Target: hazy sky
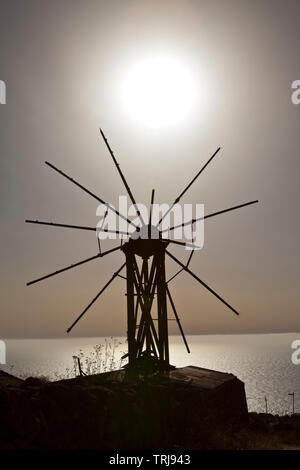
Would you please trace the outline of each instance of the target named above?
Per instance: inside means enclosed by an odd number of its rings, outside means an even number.
[[[95,226],[97,202],[45,165],[48,160],[114,205],[125,191],[99,134],[99,125],[103,128],[139,203],[149,201],[152,188],[156,188],[156,202],[171,202],[219,146],[221,151],[182,200],[187,203],[204,203],[206,213],[259,198],[260,204],[206,220],[204,248],[193,256],[191,269],[242,313],[237,317],[187,274],[179,275],[170,287],[186,334],[300,331],[299,298],[300,272],[299,267],[300,107],[291,103],[291,83],[300,77],[299,49],[300,39],[300,2],[296,0],[197,0],[25,0],[0,0],[0,78],[7,84],[7,105],[0,105],[1,193],[1,284],[0,337],[45,337],[64,336],[66,329],[122,263],[125,256],[120,252],[92,262],[29,287],[26,282],[97,253],[97,242],[94,233],[24,224],[26,218]],[[169,56],[188,66],[197,84],[198,98],[190,115],[179,125],[168,128],[150,129],[129,118],[121,103],[120,92],[125,74],[134,64],[158,54]],[[73,336],[123,334],[126,330],[125,280],[117,279],[72,332]],[[183,261],[189,256],[183,249],[171,249]],[[168,261],[167,268],[170,274],[176,271],[174,263]],[[170,333],[177,333],[174,322],[170,322]],[[114,246],[118,242],[106,241],[104,247]]]

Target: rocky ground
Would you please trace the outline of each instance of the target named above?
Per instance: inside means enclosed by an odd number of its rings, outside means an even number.
[[[171,450],[194,449],[300,449],[300,415],[282,417],[263,414],[250,413],[240,419],[226,420],[218,422],[214,419],[209,420],[199,413],[197,397],[189,383],[184,385],[176,382],[167,382],[158,377],[145,380],[140,377],[124,381],[124,372],[103,374],[53,382],[32,378],[22,380],[0,371],[0,449],[167,449]]]

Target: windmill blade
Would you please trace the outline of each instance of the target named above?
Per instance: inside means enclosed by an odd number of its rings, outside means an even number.
[[[176,308],[170,293],[168,286],[166,286],[166,291],[172,307],[177,323],[181,334],[186,347],[188,353],[190,353],[190,350],[186,339],[182,328],[180,320],[177,313]]]
[[[36,220],[25,220],[26,223],[29,223],[43,225],[56,227],[60,227],[77,229],[82,230],[95,231],[97,230],[96,227],[81,226],[65,224],[49,222],[47,222]]]
[[[169,256],[172,259],[178,264],[187,272],[193,277],[208,290],[214,295],[231,310],[237,315],[239,315],[239,313],[219,295],[203,281],[191,271],[182,263],[174,256],[169,252],[166,249],[166,252]]]
[[[92,300],[79,316],[77,318],[67,330],[67,333],[69,333],[72,329],[78,322],[83,316],[87,311],[99,297],[111,283],[118,275],[123,268],[125,267],[126,263],[126,261],[113,275],[110,279],[98,293]]]
[[[124,185],[129,196],[136,210],[138,216],[143,226],[144,225],[145,225],[144,221],[140,212],[137,208],[135,199],[125,178],[120,167],[108,142],[101,128],[100,127],[100,132],[102,137],[111,156]]]
[[[57,168],[52,164],[46,161],[45,163],[50,167],[80,188],[85,192],[101,203],[107,206],[107,208],[108,208],[114,212],[120,217],[125,220],[136,228],[138,228],[138,226],[131,221],[126,217],[120,213],[112,206],[90,191],[78,182],[72,178],[62,171]]]
[[[121,248],[121,245],[106,251],[102,253],[98,253],[97,255],[91,257],[78,262],[56,271],[29,282],[26,285],[28,286],[48,278],[73,268],[86,263],[95,259],[100,258],[108,254],[118,250]]]
[[[196,175],[185,188],[180,194],[174,201],[170,207],[164,215],[162,216],[157,225],[157,227],[161,224],[162,220],[167,216],[174,206],[176,204],[180,201],[181,197],[186,193],[191,186],[200,175],[213,159],[217,154],[220,150],[220,146],[209,159]]]
[[[258,200],[254,200],[252,201],[235,206],[212,213],[199,218],[193,219],[188,222],[185,222],[176,226],[173,226],[169,228],[162,230],[161,233],[174,230],[177,228],[183,227],[189,225],[190,225],[200,220],[202,220],[213,217],[217,215],[232,211],[237,209],[251,205],[259,202]]]

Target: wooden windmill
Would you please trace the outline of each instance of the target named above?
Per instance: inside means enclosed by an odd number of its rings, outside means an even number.
[[[219,147],[206,163],[178,196],[156,224],[152,224],[152,210],[154,202],[154,189],[152,191],[149,220],[144,221],[142,215],[139,211],[136,201],[104,134],[100,128],[101,134],[122,180],[132,203],[136,209],[139,220],[138,224],[121,214],[116,209],[75,180],[47,161],[46,164],[102,204],[106,205],[108,211],[112,211],[125,220],[135,230],[125,233],[128,237],[127,241],[116,247],[106,251],[101,251],[93,256],[26,283],[30,285],[96,259],[101,258],[115,251],[122,251],[125,256],[125,261],[96,295],[68,329],[68,334],[94,303],[110,285],[117,276],[126,279],[127,315],[128,367],[135,367],[141,364],[151,364],[155,368],[166,370],[170,368],[169,357],[168,324],[168,300],[188,352],[190,352],[173,299],[170,292],[169,283],[179,274],[184,271],[188,273],[237,315],[237,311],[201,279],[188,268],[196,247],[190,243],[191,250],[187,263],[183,263],[167,250],[168,246],[174,244],[185,246],[189,244],[164,237],[163,232],[168,231],[169,235],[179,226],[193,225],[198,219],[193,219],[176,226],[171,226],[166,229],[162,230],[161,225],[165,218],[217,154],[220,149]],[[34,220],[26,220],[26,222],[43,225],[93,231],[102,230],[107,231],[107,229]],[[170,279],[166,279],[165,259],[166,255],[178,264],[180,268]],[[202,220],[259,202],[255,200],[202,216]],[[121,275],[121,271],[126,267],[126,276]],[[117,235],[122,233],[114,231]]]

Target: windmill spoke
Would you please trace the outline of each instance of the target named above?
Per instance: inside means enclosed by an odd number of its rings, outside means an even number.
[[[174,201],[167,211],[166,212],[161,218],[158,223],[157,226],[158,227],[166,216],[167,216],[174,206],[176,204],[180,201],[181,198],[187,191],[191,186],[204,170],[217,154],[219,152],[220,148],[220,146],[214,153],[191,181],[180,194]]]
[[[175,273],[167,282],[167,284],[169,283],[183,271],[183,269],[181,269]]]
[[[118,275],[123,268],[125,267],[126,263],[126,261],[113,275],[110,279],[98,293],[92,300],[79,316],[77,318],[67,330],[67,333],[69,333],[72,329],[78,322],[83,316],[87,311],[94,303],[100,296],[111,283]]]
[[[177,244],[183,246],[190,247],[196,249],[196,248],[200,248],[199,246],[189,243],[185,242],[181,242],[176,240],[166,239],[161,240],[167,243],[172,243]]]
[[[156,190],[152,189],[151,198],[150,208],[149,219],[148,238],[151,238],[151,231],[152,219],[153,209],[154,199],[155,191]]]
[[[215,296],[231,310],[237,315],[239,315],[239,313],[219,295],[203,281],[191,271],[182,263],[174,256],[169,252],[166,249],[166,252],[169,256],[172,259],[178,264],[187,272],[193,277],[208,290]]]
[[[101,230],[103,228],[105,220],[108,214],[108,210],[106,210],[102,220],[100,228],[99,227],[96,233],[98,245],[99,252],[101,253],[102,249],[101,251],[101,244],[99,236],[99,230]]]
[[[62,171],[57,168],[52,164],[46,161],[46,165],[53,169],[73,183],[80,188],[85,192],[101,203],[107,206],[110,210],[114,212],[120,217],[125,220],[136,228],[138,228],[138,226],[131,221],[126,217],[120,213],[112,206],[93,193],[87,189],[82,185]]]
[[[52,273],[46,275],[34,280],[27,283],[27,286],[31,285],[38,282],[53,276],[61,273],[78,266],[86,263],[95,259],[100,258],[108,254],[118,250],[121,248],[121,245],[104,252],[78,262],[56,271]]]
[[[125,231],[111,230],[104,228],[106,229],[101,228],[97,228],[97,231],[100,232],[110,233],[114,234],[118,234],[130,236],[131,234],[132,233]]]
[[[163,233],[169,231],[175,230],[177,228],[183,227],[189,225],[190,225],[198,221],[213,217],[214,216],[222,214],[231,211],[257,203],[260,201],[256,200],[245,203],[232,207],[213,213],[204,216],[199,218],[193,219],[187,222],[185,222],[176,226],[173,226],[163,230],[160,232]]]
[[[102,137],[111,156],[124,185],[131,200],[136,210],[138,216],[143,226],[144,225],[145,225],[144,221],[140,212],[137,208],[137,204],[128,184],[120,167],[108,142],[101,128],[100,127],[100,132]]]
[[[193,249],[190,254],[187,262],[186,267],[188,267],[190,263],[192,258],[195,251],[195,249]]]
[[[185,270],[182,268],[172,276],[167,282],[167,284],[170,282],[176,277],[183,271]],[[193,255],[195,251],[195,249],[193,249],[190,254],[188,260],[186,264],[186,267],[188,267],[191,261]]]
[[[81,226],[65,224],[49,222],[47,222],[36,220],[25,220],[26,223],[29,223],[43,225],[57,227],[71,228],[75,229],[92,231],[96,231],[96,227]]]
[[[166,286],[166,291],[170,302],[176,319],[179,329],[186,347],[188,353],[190,353],[190,350],[186,339],[182,328],[181,323],[176,310],[175,305],[171,296],[168,286]]]

